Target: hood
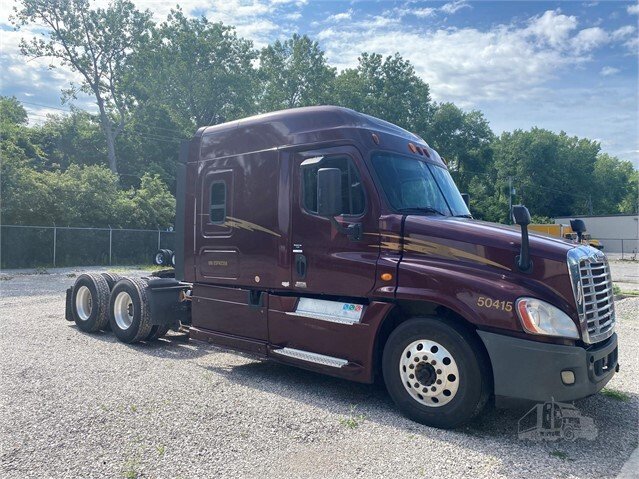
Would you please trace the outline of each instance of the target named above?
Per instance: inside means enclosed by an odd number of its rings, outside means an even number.
[[[521,242],[521,228],[463,218],[426,216],[407,216],[404,227],[405,250],[417,253],[423,253],[482,264],[500,269],[516,272],[515,257],[519,254]],[[534,234],[530,234],[530,255],[535,269],[547,261],[558,262],[566,268],[567,252],[576,246],[562,240]]]

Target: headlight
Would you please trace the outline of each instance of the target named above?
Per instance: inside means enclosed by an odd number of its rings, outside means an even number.
[[[516,303],[516,309],[524,330],[531,334],[553,336],[557,336],[578,339],[579,335],[577,327],[571,318],[558,308],[546,302],[533,298],[519,298]]]

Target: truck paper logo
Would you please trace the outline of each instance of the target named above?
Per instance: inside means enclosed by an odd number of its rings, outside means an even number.
[[[260,231],[272,235],[276,237],[281,237],[281,235],[273,231],[256,224],[241,219],[235,218],[229,216],[225,222],[220,226],[222,226],[234,229],[240,229],[248,231]]]
[[[543,441],[555,441],[563,439],[572,442],[579,438],[592,441],[597,437],[598,431],[593,419],[582,415],[578,409],[571,404],[552,401],[537,404],[518,421],[518,438],[522,440]]]
[[[464,259],[499,268],[507,271],[511,271],[511,269],[478,255],[466,251],[441,244],[411,237],[407,237],[403,238],[403,246],[401,236],[388,234],[368,233],[369,235],[384,236],[392,239],[389,241],[381,241],[380,246],[397,251],[403,250],[416,252],[428,255],[433,255],[456,260]],[[369,245],[376,248],[379,245]]]
[[[349,311],[347,312],[353,311],[358,312],[362,310],[362,305],[345,303],[342,308],[343,311]]]
[[[363,312],[363,304],[344,303],[335,301],[323,300],[301,297],[298,302],[295,313],[302,314],[318,315],[322,317],[344,318],[356,322],[361,319]]]

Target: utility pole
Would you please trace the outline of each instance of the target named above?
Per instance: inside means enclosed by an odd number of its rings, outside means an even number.
[[[593,214],[592,196],[593,195],[589,195],[588,200],[589,215],[592,216]]]
[[[512,224],[512,190],[512,176],[508,177],[509,184],[508,189],[509,187],[508,194],[509,203],[508,218],[508,224]]]

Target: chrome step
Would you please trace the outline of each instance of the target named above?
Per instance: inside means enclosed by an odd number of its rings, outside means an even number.
[[[340,368],[348,364],[348,360],[333,357],[310,352],[292,348],[285,347],[271,351],[275,354],[305,361],[332,367]]]

